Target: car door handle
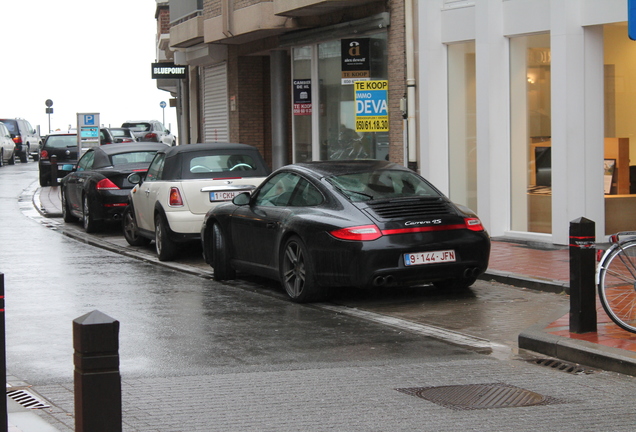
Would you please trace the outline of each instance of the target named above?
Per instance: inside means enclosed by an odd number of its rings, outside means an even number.
[[[151,189],[147,189],[143,192],[147,195],[145,196],[149,196],[150,190]]]
[[[269,229],[276,229],[278,225],[278,223],[276,222],[269,222],[266,224],[266,228]]]

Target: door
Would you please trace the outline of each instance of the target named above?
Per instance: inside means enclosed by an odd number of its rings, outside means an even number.
[[[138,228],[148,231],[154,231],[154,208],[157,198],[158,190],[165,182],[161,179],[165,162],[165,154],[159,152],[154,158],[150,165],[143,182],[135,187],[132,192],[132,197],[135,216]]]

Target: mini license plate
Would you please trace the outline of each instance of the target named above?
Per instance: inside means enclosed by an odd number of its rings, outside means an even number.
[[[210,200],[211,202],[222,201],[230,201],[237,195],[246,191],[240,190],[242,191],[230,191],[210,192],[209,194]]]
[[[456,255],[454,250],[446,250],[442,251],[436,251],[413,253],[409,253],[404,255],[404,261],[406,266],[431,264],[451,262],[456,262]]]
[[[66,164],[62,165],[62,170],[65,171],[71,171],[73,169],[73,165],[71,164]]]

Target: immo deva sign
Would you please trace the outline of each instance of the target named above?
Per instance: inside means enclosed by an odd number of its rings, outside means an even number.
[[[184,65],[176,65],[173,63],[167,63],[152,63],[152,79],[186,79],[188,71],[188,66]]]

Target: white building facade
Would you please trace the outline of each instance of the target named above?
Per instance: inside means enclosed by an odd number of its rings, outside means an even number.
[[[569,243],[570,222],[582,217],[595,221],[597,241],[618,230],[636,230],[636,189],[631,184],[636,174],[630,175],[630,166],[636,164],[636,44],[627,36],[627,0],[418,0],[416,4],[418,70],[417,74],[418,122],[417,158],[420,172],[453,199],[477,211],[492,236],[565,245]]]

